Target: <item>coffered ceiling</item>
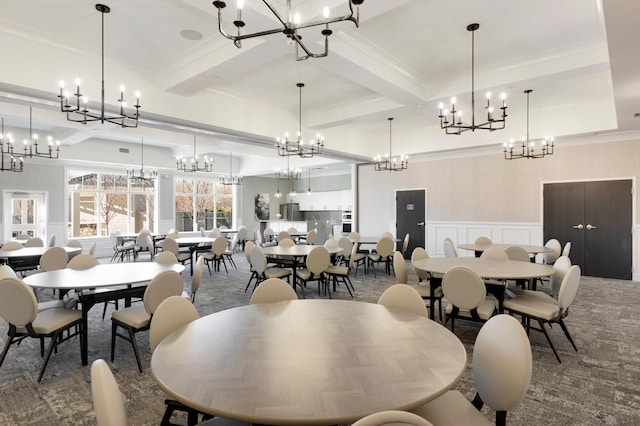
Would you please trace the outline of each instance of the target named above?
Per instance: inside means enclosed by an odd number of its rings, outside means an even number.
[[[155,147],[154,166],[172,168],[175,156],[193,154],[193,133],[198,135],[197,151],[219,156],[220,173],[228,172],[226,158],[231,150],[243,175],[267,173],[283,164],[274,147],[276,136],[298,131],[298,82],[306,83],[302,93],[303,136],[310,139],[317,131],[326,136],[327,156],[291,160],[294,167],[330,166],[337,170],[348,170],[343,164],[366,161],[389,150],[388,117],[394,117],[392,152],[419,158],[454,151],[493,152],[501,156],[501,144],[511,138],[519,139],[526,132],[526,89],[531,89],[530,137],[556,136],[558,150],[565,143],[577,143],[597,133],[632,133],[640,130],[640,120],[633,115],[640,110],[640,57],[637,53],[640,30],[633,20],[640,15],[639,3],[621,0],[540,0],[533,2],[502,0],[365,0],[360,9],[360,28],[350,23],[333,24],[329,57],[298,62],[286,36],[279,34],[245,40],[240,50],[217,32],[217,10],[209,0],[105,0],[112,12],[105,16],[105,84],[107,104],[114,105],[120,83],[142,92],[142,118],[138,129],[123,129],[107,124],[80,125],[66,121],[57,104],[58,79],[83,78],[83,90],[93,101],[100,98],[100,14],[91,0],[0,0],[0,37],[4,64],[0,73],[0,112],[7,128],[28,127],[28,105],[33,106],[34,130],[54,134],[62,141],[62,155],[89,151],[82,144],[108,149],[123,144],[137,144],[144,136],[145,146]],[[508,93],[508,116],[506,130],[468,132],[460,136],[447,136],[439,127],[437,104],[456,95],[467,119],[471,114],[471,34],[465,27],[474,21],[481,25],[475,36],[475,85],[478,99],[487,91]],[[274,27],[273,17],[261,0],[246,0],[243,15],[248,31]],[[304,19],[318,18],[326,4],[336,16],[347,12],[344,0],[291,0]],[[229,21],[235,18],[235,2],[227,1],[225,29],[231,30]],[[316,30],[303,35],[307,44],[321,50]],[[268,0],[284,12],[286,1]],[[112,157],[95,154],[95,162]]]

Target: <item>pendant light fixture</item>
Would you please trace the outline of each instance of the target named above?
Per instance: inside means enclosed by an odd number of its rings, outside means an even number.
[[[5,135],[4,130],[4,118],[1,118],[0,143],[0,171],[22,172],[24,168],[23,158],[18,159],[10,153],[10,146],[12,146],[13,142],[11,134]]]
[[[289,140],[289,136],[286,132],[283,139],[278,136],[277,141],[278,156],[288,156],[296,155],[305,158],[312,158],[314,155],[323,153],[324,142],[324,138],[321,134],[316,134],[316,141],[311,140],[306,145],[302,138],[302,87],[304,87],[304,83],[297,83],[297,87],[299,88],[299,128],[296,140]]]
[[[519,149],[514,147],[514,141],[512,138],[509,143],[503,143],[505,159],[510,160],[522,158],[530,159],[543,158],[548,155],[553,155],[554,151],[554,138],[547,136],[539,142],[539,149],[536,145],[536,142],[529,139],[529,98],[532,91],[530,88],[524,91],[527,97],[526,122],[526,138],[522,137],[522,143]]]
[[[150,182],[155,180],[158,176],[158,172],[154,169],[150,171],[145,171],[144,166],[144,140],[145,139],[141,138],[141,168],[137,171],[132,168],[127,170],[127,175],[129,180],[134,180],[144,182]]]
[[[388,118],[389,124],[389,154],[383,158],[379,155],[374,158],[374,167],[376,171],[402,171],[407,169],[409,157],[404,155],[397,158],[392,157],[392,124],[393,118]]]
[[[127,103],[124,97],[125,89],[125,85],[120,85],[120,98],[116,100],[120,106],[118,114],[106,114],[105,109],[104,48],[104,15],[110,13],[110,7],[102,4],[96,4],[95,7],[101,14],[102,20],[101,43],[101,78],[101,96],[100,111],[93,111],[89,109],[89,99],[81,93],[80,86],[81,82],[79,78],[75,80],[76,91],[73,95],[75,98],[75,106],[70,103],[71,94],[64,90],[65,86],[65,82],[61,80],[59,83],[60,92],[58,96],[60,100],[60,110],[66,113],[67,121],[78,122],[84,124],[95,121],[99,121],[103,123],[107,122],[118,125],[125,128],[130,127],[136,128],[138,123],[140,104],[140,92],[136,91],[134,95],[136,100],[132,110],[127,108]]]
[[[193,135],[193,156],[190,161],[185,158],[179,155],[176,160],[177,170],[185,172],[212,172],[213,168],[214,159],[207,156],[204,157],[204,166],[200,167],[198,155],[196,153],[196,135]]]
[[[480,130],[487,130],[492,131],[504,129],[506,121],[506,94],[500,94],[501,104],[499,108],[502,112],[496,118],[494,108],[491,103],[492,96],[491,92],[486,92],[486,103],[484,108],[486,111],[486,121],[479,124],[476,123],[475,108],[475,52],[474,41],[475,31],[479,29],[479,24],[474,23],[467,26],[467,30],[471,32],[472,36],[471,65],[471,124],[465,124],[462,120],[462,110],[456,110],[456,103],[457,101],[455,97],[451,97],[451,106],[449,110],[445,109],[441,101],[439,105],[439,116],[441,129],[445,130],[446,134],[451,134],[460,135],[462,132]]]
[[[226,186],[235,185],[241,185],[242,183],[242,176],[238,175],[233,175],[232,170],[232,153],[230,150],[229,156],[230,160],[229,161],[229,174],[228,178],[224,176],[220,176],[220,182],[221,184]]]
[[[225,1],[213,1],[213,5],[218,9],[218,29],[221,35],[233,41],[236,47],[241,48],[241,40],[257,37],[261,37],[272,34],[282,33],[289,38],[291,43],[295,45],[297,61],[328,56],[328,38],[333,32],[328,26],[333,23],[344,21],[350,21],[359,27],[359,7],[365,0],[347,0],[350,13],[347,15],[331,18],[329,8],[325,6],[323,10],[323,19],[301,23],[300,13],[293,13],[290,0],[286,0],[286,10],[284,14],[279,13],[273,4],[266,0],[261,0],[280,24],[277,28],[242,34],[243,28],[247,25],[242,19],[242,10],[244,6],[244,0],[237,0],[237,6],[236,19],[233,23],[237,30],[237,35],[229,34],[222,29],[222,10],[227,6]],[[321,34],[324,38],[324,50],[319,53],[313,53],[303,42],[299,30],[318,26],[322,26]]]
[[[312,192],[311,190],[310,181],[310,174],[311,168],[309,168],[308,173],[308,186],[307,195],[309,195],[310,196]]]

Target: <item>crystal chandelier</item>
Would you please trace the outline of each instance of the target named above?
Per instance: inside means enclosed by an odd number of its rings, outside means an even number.
[[[524,91],[527,97],[526,139],[522,137],[522,143],[519,149],[514,147],[514,141],[512,138],[509,143],[503,143],[505,159],[510,160],[522,158],[531,159],[542,158],[548,155],[553,155],[554,151],[554,138],[547,136],[539,142],[540,147],[536,148],[536,142],[529,139],[529,97],[532,90],[528,89]]]
[[[73,106],[70,102],[71,93],[64,91],[65,83],[62,79],[59,83],[60,89],[59,99],[61,111],[66,113],[68,121],[77,122],[84,124],[95,121],[106,122],[118,125],[122,127],[137,127],[138,123],[140,104],[140,92],[136,91],[135,96],[136,100],[133,106],[135,110],[127,111],[127,103],[124,97],[125,86],[120,84],[120,97],[117,101],[120,105],[119,114],[105,114],[105,107],[104,57],[104,15],[110,12],[110,7],[102,4],[96,4],[95,7],[101,14],[102,18],[102,33],[101,58],[102,70],[100,111],[94,111],[90,110],[88,105],[89,99],[81,93],[80,86],[81,82],[79,78],[75,80],[76,92],[72,95],[76,98]]]
[[[297,83],[297,87],[299,88],[299,128],[296,140],[288,140],[289,134],[285,133],[284,138],[277,137],[278,156],[287,156],[297,155],[303,158],[310,158],[317,154],[322,154],[324,145],[324,137],[317,133],[315,142],[311,141],[306,145],[302,139],[302,117],[302,87],[304,87],[304,83]]]
[[[323,19],[302,23],[300,13],[292,13],[291,0],[286,0],[286,10],[284,14],[280,14],[273,5],[266,0],[261,0],[264,4],[280,23],[278,27],[273,29],[243,34],[241,30],[247,25],[242,19],[242,10],[244,6],[244,0],[237,0],[237,10],[236,19],[233,23],[237,30],[237,35],[229,34],[222,29],[222,11],[226,6],[225,1],[213,1],[213,5],[218,9],[218,30],[224,37],[233,41],[236,47],[241,48],[241,40],[278,33],[282,33],[290,39],[290,43],[294,44],[296,49],[296,60],[300,61],[310,58],[326,57],[328,53],[328,38],[333,32],[328,26],[333,23],[344,21],[350,21],[359,27],[359,7],[365,0],[348,0],[349,14],[342,16],[331,18],[329,8],[325,6],[323,10]],[[324,50],[319,53],[313,53],[303,42],[299,30],[323,25],[321,33],[324,38]]]
[[[145,139],[141,138],[141,168],[137,171],[134,169],[128,169],[127,172],[128,179],[132,180],[143,181],[152,181],[158,178],[158,172],[154,169],[150,171],[144,171],[144,140]]]
[[[445,109],[442,102],[439,103],[439,116],[441,129],[445,129],[446,134],[452,134],[459,135],[464,131],[487,130],[492,131],[504,129],[506,121],[506,96],[503,92],[500,96],[501,104],[499,108],[501,112],[498,118],[494,116],[494,107],[491,103],[492,92],[487,92],[486,97],[486,103],[484,108],[486,111],[486,121],[480,124],[476,124],[475,109],[475,85],[474,38],[475,31],[479,28],[479,24],[474,23],[467,26],[467,30],[472,33],[471,90],[471,124],[465,124],[462,120],[462,110],[456,110],[456,97],[451,97],[451,106],[449,110]]]
[[[224,176],[220,176],[220,183],[227,186],[232,185],[241,185],[242,183],[242,176],[238,175],[233,175],[232,172],[232,152],[230,152],[229,169],[229,174],[228,178]]]
[[[27,157],[31,158],[36,157],[55,159],[59,157],[60,141],[54,141],[52,137],[48,135],[46,144],[47,148],[46,150],[41,152],[39,146],[39,138],[38,134],[33,133],[32,122],[32,108],[29,106],[29,138],[23,140],[23,148],[21,150],[15,146],[15,142],[12,135],[9,133],[5,135],[3,128],[0,137],[0,146],[3,154],[6,154],[13,158],[22,158]]]
[[[375,162],[374,167],[376,171],[402,171],[407,169],[409,156],[402,155],[398,158],[392,157],[392,137],[391,139],[392,131],[392,124],[393,118],[388,118],[389,124],[389,154],[383,158],[379,155],[373,158]]]
[[[1,119],[0,142],[0,171],[22,172],[24,167],[23,157],[18,159],[10,153],[9,146],[11,146],[13,142],[11,134],[5,135],[4,130],[4,118]]]
[[[189,161],[185,158],[179,155],[176,160],[177,170],[185,172],[212,172],[213,168],[214,159],[207,156],[204,157],[204,166],[200,167],[199,163],[199,159],[196,153],[196,137],[194,134],[193,139],[193,149],[194,153],[192,159]]]

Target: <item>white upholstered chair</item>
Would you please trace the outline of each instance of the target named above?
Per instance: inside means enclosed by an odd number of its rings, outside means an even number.
[[[478,321],[486,321],[495,313],[497,306],[497,301],[495,298],[486,296],[486,288],[482,278],[477,275],[475,271],[465,266],[458,266],[450,269],[443,277],[442,286],[443,293],[449,302],[445,310],[446,315],[445,322],[451,318],[451,329],[454,331],[455,318],[463,318]]]
[[[288,280],[291,274],[291,270],[287,268],[271,267],[268,266],[266,257],[261,247],[254,245],[250,250],[249,258],[252,270],[255,272],[255,277],[256,281],[254,284],[254,288],[252,292],[255,291],[256,286],[261,282],[269,278],[282,278],[287,277]],[[249,283],[244,291],[248,290]]]
[[[444,240],[443,244],[443,248],[445,256],[446,257],[457,257],[457,250],[452,240],[448,237],[447,236]]]
[[[24,247],[44,247],[44,241],[39,237],[31,237],[24,243]]]
[[[474,244],[481,245],[488,245],[492,244],[492,240],[489,238],[485,236],[479,236],[474,242]]]
[[[378,241],[376,247],[376,252],[368,254],[368,266],[373,268],[374,278],[376,273],[375,266],[376,263],[385,263],[385,271],[390,274],[392,256],[394,251],[394,246],[393,239],[389,237],[381,237]]]
[[[377,303],[385,306],[389,308],[399,309],[411,312],[425,317],[428,317],[427,309],[421,296],[415,289],[405,284],[395,284],[386,289],[380,297]]]
[[[550,239],[545,243],[545,247],[552,249],[552,251],[547,253],[543,253],[543,263],[550,265],[554,263],[561,254],[562,248],[560,242],[556,239]]]
[[[426,271],[414,267],[414,270],[419,280],[418,284],[412,286],[421,296],[425,300],[430,301],[431,297],[431,274]],[[433,294],[433,299],[438,302],[439,319],[442,323],[442,300],[443,296],[442,287],[440,286],[435,288]],[[411,257],[411,261],[422,259],[430,257],[427,251],[421,247],[416,247],[413,251]],[[442,279],[442,275],[436,278]],[[435,318],[435,315],[431,316]]]
[[[472,367],[475,386],[477,392],[473,401],[469,401],[458,391],[451,390],[412,411],[436,425],[483,425],[490,426],[495,423],[488,420],[480,411],[484,404],[496,412],[495,425],[502,426],[506,424],[507,412],[514,409],[524,399],[530,384],[532,369],[532,355],[529,340],[523,328],[516,319],[507,315],[497,315],[486,322],[478,333],[473,350]]]
[[[98,426],[127,426],[128,424],[126,409],[121,391],[110,368],[103,359],[96,359],[91,366],[91,386],[94,409]]]
[[[371,414],[363,418],[352,424],[352,426],[432,426],[432,424],[425,419],[413,413],[396,410],[389,410]]]
[[[313,281],[317,281],[318,285],[318,293],[320,294],[321,286],[331,298],[331,289],[328,288],[328,280],[325,272],[331,264],[329,251],[323,246],[318,246],[313,248],[306,258],[305,268],[297,269],[296,272],[296,280],[302,289],[304,298],[306,283]]]
[[[284,301],[293,300],[297,300],[297,295],[290,284],[279,278],[269,278],[260,283],[252,294],[250,299],[249,304],[274,303]]]

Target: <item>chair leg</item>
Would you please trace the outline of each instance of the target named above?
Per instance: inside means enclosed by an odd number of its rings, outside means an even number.
[[[6,343],[0,356],[0,366],[2,366],[4,360],[9,349],[9,348],[13,342],[14,336],[10,334]]]
[[[134,335],[134,331],[132,328],[128,328],[128,330],[135,356],[138,366],[140,374],[141,373],[143,373],[143,367],[140,358],[136,340]]]
[[[47,353],[39,374],[37,381],[38,383],[41,382],[43,375],[49,360],[53,351],[56,347],[58,343],[58,338],[60,334],[60,330],[51,337],[51,341],[48,348]]]
[[[115,351],[116,335],[117,329],[117,325],[112,319],[112,327],[111,346],[111,362],[115,361],[114,360]]]
[[[568,339],[572,345],[575,351],[578,352],[578,350],[566,326],[566,325],[562,319],[561,317],[559,320],[559,323],[565,335]]]
[[[562,362],[557,351],[554,346],[552,341],[544,326],[543,320],[539,319],[537,320],[540,326],[541,330],[544,334],[557,359],[560,364]]]

